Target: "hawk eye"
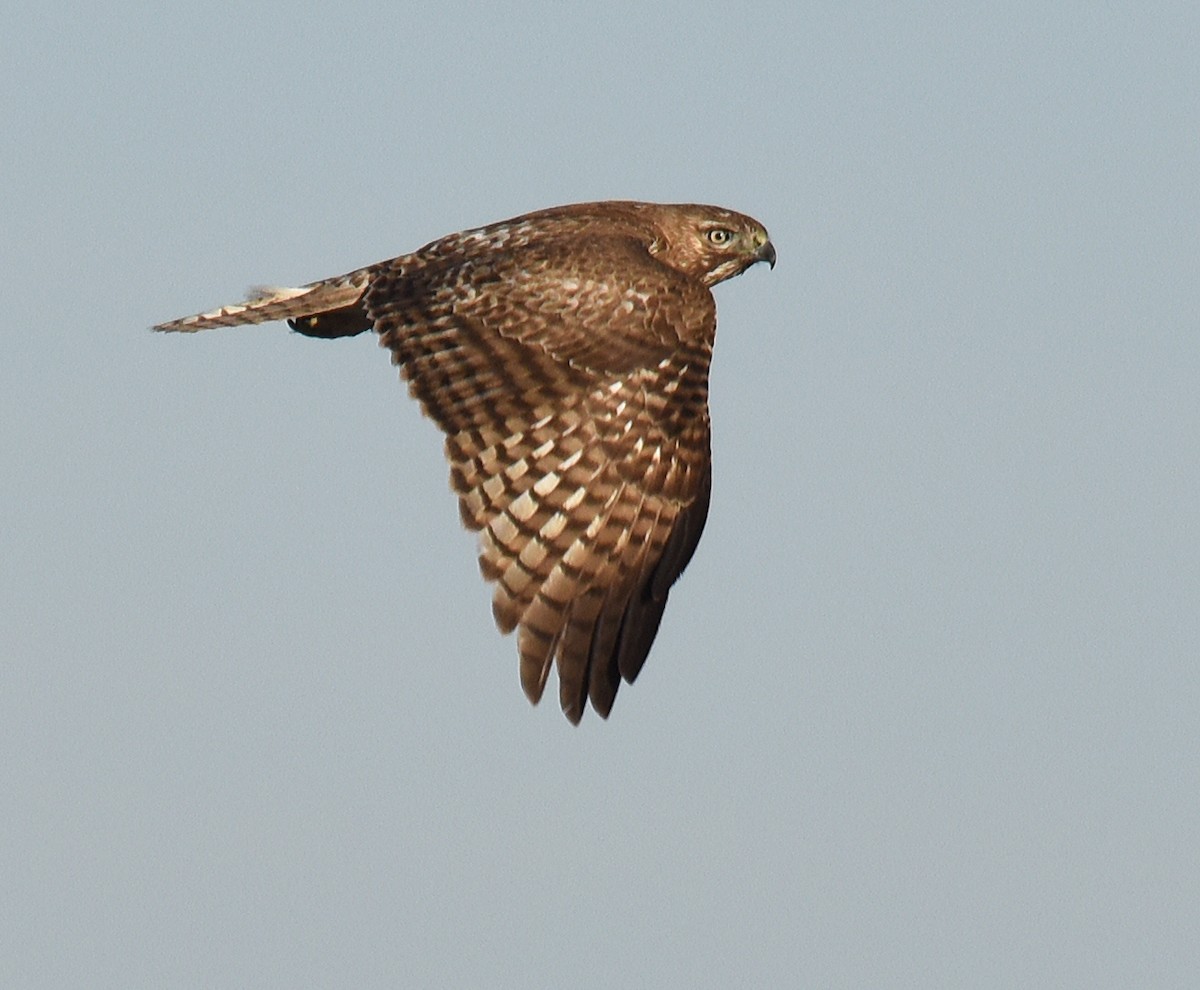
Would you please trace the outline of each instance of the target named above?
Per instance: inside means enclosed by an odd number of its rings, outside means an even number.
[[[723,246],[729,243],[733,238],[733,232],[727,229],[721,228],[715,228],[707,231],[707,237],[710,242],[717,246]]]

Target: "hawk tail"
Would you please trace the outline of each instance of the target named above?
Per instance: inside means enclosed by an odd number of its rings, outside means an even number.
[[[298,287],[256,287],[249,292],[246,301],[203,313],[159,324],[152,328],[157,332],[195,332],[211,328],[260,323],[286,319],[295,330],[306,335],[327,338],[353,335],[371,328],[372,324],[361,304],[369,280],[370,269],[362,269],[351,273]]]

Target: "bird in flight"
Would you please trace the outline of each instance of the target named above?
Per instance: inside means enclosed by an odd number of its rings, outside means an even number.
[[[337,338],[374,330],[424,411],[443,430],[452,483],[466,527],[479,532],[481,571],[494,586],[493,614],[502,633],[516,630],[522,687],[533,704],[541,698],[552,666],[557,668],[561,709],[576,724],[588,702],[607,718],[622,678],[633,683],[657,633],[670,588],[692,558],[706,520],[711,489],[708,375],[717,321],[711,287],[763,261],[773,267],[777,254],[762,223],[716,206],[610,201],[556,207],[443,237],[410,254],[296,288],[263,288],[242,303],[160,324],[154,330],[180,332],[281,320],[308,337]]]

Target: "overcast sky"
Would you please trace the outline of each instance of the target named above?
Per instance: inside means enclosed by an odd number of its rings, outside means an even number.
[[[1200,10],[1194,3],[820,4],[378,4],[143,4],[20,3],[0,38],[0,218],[5,310],[0,419],[0,985],[15,987],[1069,987],[1192,986],[1200,967],[1200,618]],[[305,282],[396,255],[449,232],[557,203],[607,198],[713,202],[755,215],[770,229],[780,260],[717,288],[720,322],[712,384],[714,492],[708,528],[637,685],[622,687],[611,718],[569,726],[552,700],[531,709],[519,688],[515,642],[500,636],[448,483],[439,440],[370,336],[326,343],[271,324],[185,337],[150,334],[150,324],[239,299],[250,284]]]

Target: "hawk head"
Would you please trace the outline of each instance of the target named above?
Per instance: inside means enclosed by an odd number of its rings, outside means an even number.
[[[659,233],[651,252],[661,261],[673,268],[698,279],[709,287],[743,272],[757,262],[767,262],[773,269],[776,259],[776,253],[765,227],[751,217],[718,207],[689,204],[663,206],[656,222]]]

